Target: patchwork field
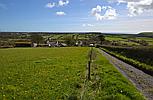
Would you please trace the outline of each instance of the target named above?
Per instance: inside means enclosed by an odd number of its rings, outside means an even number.
[[[0,99],[7,100],[14,100],[12,99],[21,100],[31,100],[35,99],[40,100],[55,100],[59,99],[80,100],[80,99],[85,100],[93,99],[98,100],[106,99],[122,100],[143,100],[145,99],[136,88],[113,67],[105,57],[104,57],[95,49],[97,56],[96,60],[94,60],[91,69],[91,80],[86,80],[86,69],[88,57],[88,53],[91,48],[68,47],[70,48],[26,48],[4,49],[0,49]]]
[[[106,38],[104,39],[111,41],[115,41],[119,43],[123,46],[125,43],[127,47],[128,46],[140,46],[141,42],[145,42],[144,41],[149,45],[147,46],[153,45],[153,38],[149,37],[138,37],[134,36],[130,35],[132,36],[128,35],[106,35]]]

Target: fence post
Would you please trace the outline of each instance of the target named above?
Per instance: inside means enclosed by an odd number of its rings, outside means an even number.
[[[88,61],[88,80],[92,79],[91,78],[90,76],[91,72],[90,74],[91,70],[91,61]]]
[[[91,74],[90,76],[91,72],[91,67],[92,59],[93,53],[92,55],[93,51],[93,49],[92,47],[89,53],[89,57],[88,66],[88,80],[91,80]]]

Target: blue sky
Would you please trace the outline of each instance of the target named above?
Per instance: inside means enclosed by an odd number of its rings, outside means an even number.
[[[134,33],[142,31],[153,31],[153,0],[132,0],[134,1],[128,0],[0,0],[0,31],[34,31],[57,32],[68,32],[77,31],[77,32],[81,31],[85,32],[86,31],[111,32],[115,32]]]

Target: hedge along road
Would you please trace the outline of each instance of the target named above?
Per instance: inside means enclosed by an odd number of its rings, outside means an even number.
[[[145,97],[149,100],[153,100],[153,76],[151,76],[134,67],[114,57],[110,55],[102,50],[99,49],[99,50],[102,54],[103,55],[107,58],[110,62],[111,63],[127,78],[133,83],[140,92],[142,92]]]

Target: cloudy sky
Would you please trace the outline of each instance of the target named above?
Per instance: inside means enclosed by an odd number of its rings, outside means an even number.
[[[76,32],[83,31],[93,31],[106,32],[135,33],[143,31],[153,31],[153,0],[0,0],[0,31],[51,31],[58,32],[65,31],[63,32],[72,31],[78,31]]]

